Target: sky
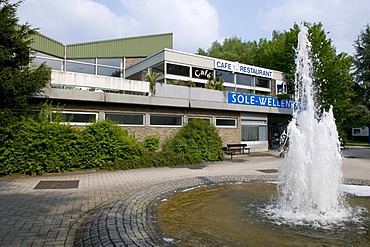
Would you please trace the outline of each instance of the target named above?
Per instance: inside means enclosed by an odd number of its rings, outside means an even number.
[[[118,0],[26,0],[18,7],[18,16],[21,24],[28,22],[32,28],[39,28],[39,32],[62,43],[70,44],[137,36],[167,33],[173,33],[173,49],[196,54],[198,48],[209,49],[214,41],[222,42],[226,38],[237,37],[244,41],[257,41],[263,38],[271,40],[273,30],[282,31],[289,30],[295,23],[299,24],[303,21],[311,23],[322,23],[324,29],[338,53],[343,51],[353,56],[354,50],[353,45],[359,34],[370,22],[370,0],[364,0],[257,0]]]

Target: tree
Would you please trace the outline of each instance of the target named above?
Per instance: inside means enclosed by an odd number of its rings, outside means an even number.
[[[224,90],[223,84],[224,82],[225,81],[220,78],[222,77],[217,76],[217,77],[213,79],[211,78],[209,78],[207,83],[205,84],[205,88],[208,89],[210,89],[222,91]]]
[[[357,97],[356,98],[356,104],[368,106],[366,107],[370,110],[370,50],[370,25],[368,24],[364,30],[360,34],[356,40],[354,45],[355,51],[354,61],[355,69],[356,80],[358,84],[355,88],[356,88]]]
[[[234,36],[228,39],[225,39],[223,43],[222,44],[217,41],[213,42],[211,48],[206,51],[202,50],[203,49],[198,49],[198,54],[227,60],[232,61],[236,61],[245,63],[245,60],[250,52],[250,50],[241,39]]]
[[[315,24],[304,23],[308,26],[312,50],[311,56],[313,63],[313,72],[315,85],[317,89],[317,95],[320,107],[327,110],[332,104],[334,108],[334,113],[340,130],[344,124],[351,116],[351,99],[354,95],[353,88],[353,78],[350,72],[352,63],[351,57],[344,53],[337,54],[321,23],[313,23]],[[202,51],[202,55],[207,55],[223,59],[237,58],[240,63],[244,63],[276,70],[283,72],[287,81],[288,89],[288,94],[294,94],[295,55],[295,51],[298,41],[299,26],[295,24],[289,30],[281,32],[273,31],[272,36],[272,40],[261,39],[258,41],[252,41],[244,42],[237,38],[226,39],[222,44],[215,41],[207,52]]]
[[[0,109],[8,109],[27,108],[29,104],[29,100],[37,93],[40,93],[45,86],[50,80],[50,70],[44,65],[42,65],[37,68],[30,68],[29,65],[31,61],[30,52],[30,46],[32,42],[32,36],[36,33],[36,29],[31,29],[28,24],[19,25],[16,13],[20,2],[12,4],[7,0],[0,0]]]
[[[150,88],[148,89],[150,89],[150,93],[154,96],[156,91],[155,87],[157,78],[162,74],[158,73],[149,73],[149,72],[145,74],[146,78],[150,85],[149,84]]]
[[[324,30],[322,24],[318,22],[318,24],[309,25],[309,36],[312,46],[311,57],[313,65],[313,75],[319,110],[328,110],[332,105],[338,129],[340,133],[344,133],[344,127],[351,116],[351,111],[352,105],[351,101],[354,96],[354,92],[353,87],[354,83],[354,79],[351,73],[352,59],[348,54],[344,53],[337,54],[335,49],[332,44],[332,39],[327,38],[327,34]]]

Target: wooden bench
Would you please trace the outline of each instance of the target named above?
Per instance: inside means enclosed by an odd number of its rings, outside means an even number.
[[[237,151],[238,152],[241,154],[245,154],[246,150],[248,155],[249,153],[250,155],[250,148],[247,147],[247,144],[242,144],[238,143],[240,144],[227,144],[227,146],[222,148],[225,154],[229,154],[231,157],[232,160],[234,154],[235,155]]]
[[[223,150],[225,154],[227,154],[231,156],[231,160],[233,157],[234,154],[235,156],[235,150],[228,150],[228,148],[227,147],[223,147],[222,150]]]

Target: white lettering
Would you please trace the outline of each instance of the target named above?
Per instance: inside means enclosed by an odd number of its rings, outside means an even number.
[[[244,102],[244,96],[241,94],[239,94],[237,98],[237,100],[239,104],[243,104]]]
[[[276,99],[272,99],[272,106],[276,107]]]
[[[303,107],[291,100],[280,100],[277,98],[266,96],[262,96],[246,94],[242,94],[229,92],[228,95],[228,103],[238,104],[251,105],[255,105],[272,107],[283,108],[292,108]]]
[[[231,98],[232,96],[232,102],[230,103],[236,103],[236,94],[232,94]]]
[[[259,97],[259,99],[260,105],[264,106],[266,103],[267,98],[263,97]]]
[[[255,102],[255,96],[252,95],[250,98],[251,104],[253,104],[254,106]]]

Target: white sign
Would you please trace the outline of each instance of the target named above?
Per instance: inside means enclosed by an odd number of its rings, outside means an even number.
[[[369,128],[364,126],[365,127],[357,128],[352,128],[352,136],[369,136]]]
[[[231,62],[229,61],[216,59],[215,62],[215,69],[225,70],[234,72],[239,73],[246,74],[263,77],[272,78],[273,78],[273,71],[271,70],[250,65],[240,64],[237,62]]]

